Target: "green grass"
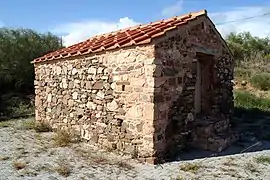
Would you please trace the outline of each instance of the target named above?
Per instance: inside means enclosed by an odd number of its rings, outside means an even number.
[[[180,166],[180,170],[187,172],[190,172],[195,173],[200,169],[202,168],[202,165],[198,163],[187,163],[185,164],[184,164]]]
[[[10,126],[13,124],[9,121],[0,121],[0,128],[5,128]]]
[[[251,81],[250,81],[253,87],[257,88],[261,90],[268,91],[266,90],[270,90],[270,73],[258,73],[254,74],[251,78]]]
[[[44,122],[37,122],[33,119],[29,120],[27,120],[23,121],[20,127],[19,128],[19,129],[28,130],[35,130],[37,132],[51,132],[52,130],[51,126],[48,123]]]
[[[255,159],[257,163],[267,164],[270,164],[270,156],[260,156],[256,158]]]
[[[235,77],[238,79],[245,80],[250,80],[254,72],[255,71],[251,69],[241,68],[237,67],[239,68],[235,68],[235,72],[233,73],[235,73]]]
[[[269,133],[270,124],[269,119],[266,117],[270,117],[270,99],[259,97],[249,92],[242,90],[235,90],[234,93],[234,98],[235,96],[234,102],[235,106],[234,113],[234,117],[231,122],[232,127],[237,129],[242,132],[251,132],[255,137],[259,139],[270,140],[270,131]]]
[[[234,90],[234,100],[235,106],[236,108],[251,109],[255,109],[266,112],[270,112],[270,99],[257,97],[257,96],[246,91],[240,90]]]
[[[35,128],[35,120],[31,120],[33,119],[29,120],[25,120],[22,122],[20,127],[18,128],[20,129],[27,130],[31,130]]]

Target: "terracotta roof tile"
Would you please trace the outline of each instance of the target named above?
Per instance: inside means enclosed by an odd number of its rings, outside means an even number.
[[[146,44],[151,42],[153,38],[160,37],[168,31],[173,30],[184,24],[185,24],[192,20],[197,18],[198,16],[207,15],[206,9],[201,11],[187,14],[182,16],[178,16],[164,20],[162,20],[143,25],[139,25],[132,27],[120,30],[113,32],[95,36],[87,40],[53,52],[47,54],[34,60],[33,63],[41,62],[56,59],[64,58],[83,54],[83,55],[91,53],[100,52],[105,50],[109,50],[124,47],[135,45]]]

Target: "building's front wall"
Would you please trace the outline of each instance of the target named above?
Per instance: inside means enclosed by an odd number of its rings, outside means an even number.
[[[140,46],[108,52],[99,55],[62,60],[35,64],[35,68],[36,120],[49,122],[54,128],[59,127],[71,127],[81,133],[81,136],[85,139],[93,141],[105,147],[121,151],[141,157],[150,157],[154,154],[153,135],[154,130],[153,123],[153,115],[154,111],[153,96],[153,92],[154,80],[152,75],[154,68],[154,45]]]
[[[157,42],[155,49],[156,64],[155,79],[155,90],[154,94],[155,104],[155,149],[162,154],[167,151],[173,150],[172,147],[180,146],[185,146],[188,137],[192,137],[195,146],[213,150],[220,150],[227,146],[229,139],[213,139],[217,134],[224,133],[228,133],[229,121],[233,108],[233,104],[232,83],[234,62],[228,50],[218,35],[213,29],[212,24],[206,18],[202,18],[190,23],[184,28],[182,28],[176,32],[172,32],[172,35],[164,38]],[[203,120],[195,117],[195,103],[196,67],[197,61],[196,52],[201,52],[214,55],[214,77],[213,82],[214,90],[211,96],[213,100],[211,108],[211,114]],[[196,123],[201,123],[200,128]]]

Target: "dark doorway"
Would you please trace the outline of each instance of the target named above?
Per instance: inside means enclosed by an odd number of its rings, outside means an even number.
[[[214,82],[214,56],[206,54],[201,53],[197,53],[197,67],[196,65],[197,71],[197,76],[195,92],[195,110],[196,114],[209,115],[211,114],[211,111],[213,103],[214,87],[213,88]]]

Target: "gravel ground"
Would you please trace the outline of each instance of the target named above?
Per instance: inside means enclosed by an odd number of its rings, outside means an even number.
[[[0,180],[19,180],[23,179],[42,180],[57,180],[66,179],[70,180],[103,179],[121,179],[125,180],[132,179],[152,179],[156,180],[163,179],[197,179],[208,180],[218,179],[227,180],[239,179],[270,180],[270,150],[265,150],[254,152],[233,155],[225,155],[217,157],[200,158],[193,160],[182,160],[198,156],[198,152],[192,152],[188,153],[179,160],[155,166],[140,163],[125,156],[116,155],[112,153],[104,151],[85,143],[77,143],[67,147],[56,147],[53,140],[53,133],[37,133],[32,130],[28,130],[21,128],[24,120],[15,120],[17,121],[0,122]],[[226,150],[228,154],[233,153],[233,150]],[[27,119],[28,122],[34,119]]]

